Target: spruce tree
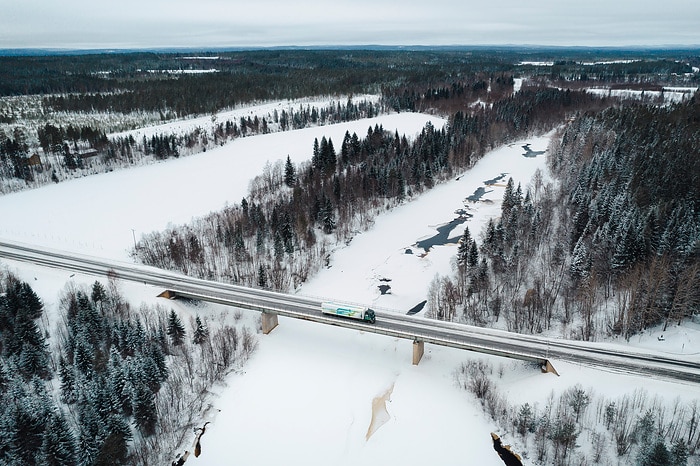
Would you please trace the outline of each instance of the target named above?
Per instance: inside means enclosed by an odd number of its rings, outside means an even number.
[[[683,439],[678,439],[673,445],[671,451],[671,463],[675,466],[686,466],[688,461],[689,454],[687,445]]]
[[[258,270],[258,276],[257,281],[258,287],[263,288],[267,288],[268,285],[267,280],[266,273],[263,264],[260,264]]]
[[[664,440],[659,439],[656,443],[654,443],[648,455],[640,464],[643,466],[671,466],[671,455],[668,450],[663,441]]]
[[[38,456],[40,460],[39,463],[46,466],[71,466],[77,464],[77,443],[75,437],[62,413],[55,411],[49,416],[46,426],[41,447]]]
[[[477,266],[479,261],[479,257],[478,248],[475,240],[472,239],[469,251],[468,258],[468,263],[469,267],[475,267]]]
[[[295,168],[291,160],[288,154],[285,165],[284,178],[285,184],[290,187],[292,187],[296,180]]]
[[[468,265],[469,259],[469,250],[471,246],[471,235],[468,227],[465,227],[464,232],[459,242],[459,245],[457,253],[457,262],[460,267],[464,267]]]
[[[156,413],[155,398],[149,387],[144,384],[136,384],[133,404],[133,413],[136,424],[141,433],[145,436],[151,436],[155,431],[157,417]]]
[[[101,304],[105,299],[107,295],[106,291],[103,285],[99,281],[95,281],[92,287],[91,299],[95,304],[99,303]]]
[[[195,319],[195,324],[193,334],[193,343],[199,345],[203,343],[207,340],[209,333],[207,328],[203,325],[201,320],[198,314]]]
[[[516,195],[514,189],[514,182],[511,176],[507,182],[503,197],[501,208],[502,218],[508,218],[512,209],[516,203]]]
[[[173,309],[171,309],[169,316],[166,335],[170,336],[171,342],[174,346],[178,346],[182,344],[184,340],[185,333],[185,329],[181,321]]]

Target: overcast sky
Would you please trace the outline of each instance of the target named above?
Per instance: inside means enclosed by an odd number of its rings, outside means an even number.
[[[700,45],[700,1],[694,0],[518,0],[483,0],[477,3],[471,0],[307,0],[300,2],[288,0],[0,0],[0,48],[131,48],[154,47],[231,47],[297,45],[506,45],[610,46],[641,45]]]

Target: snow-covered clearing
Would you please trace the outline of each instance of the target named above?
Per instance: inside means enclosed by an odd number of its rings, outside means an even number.
[[[625,99],[654,101],[661,100],[666,104],[678,103],[691,98],[699,88],[696,87],[664,87],[662,91],[650,90],[619,89],[601,88],[589,88],[585,91],[602,97],[607,96],[617,97]]]
[[[284,110],[288,113],[307,107],[320,109],[339,104],[344,105],[350,100],[356,104],[363,101],[375,103],[379,100],[380,95],[369,94],[363,95],[307,98],[282,101],[274,101],[255,104],[242,105],[234,109],[222,111],[212,115],[182,119],[162,124],[139,129],[110,134],[110,138],[131,136],[138,140],[143,137],[150,138],[155,135],[173,135],[180,136],[191,132],[198,128],[207,131],[211,134],[214,125],[230,121],[237,124],[243,118],[260,119],[265,118],[271,125],[274,120],[274,112],[277,111],[279,116]]]
[[[411,366],[411,342],[283,318],[272,334],[259,337],[259,348],[241,372],[233,373],[212,395],[212,408],[202,421],[211,421],[201,439],[202,456],[190,456],[186,465],[275,464],[336,465],[502,465],[492,447],[489,432],[499,429],[482,412],[481,404],[455,383],[455,369],[466,359],[479,357],[505,369],[499,387],[516,403],[543,402],[552,391],[560,392],[577,383],[612,396],[644,386],[650,393],[685,399],[700,398],[698,386],[662,382],[554,362],[562,377],[542,373],[517,362],[427,345],[421,365]],[[239,139],[223,147],[183,159],[90,177],[0,197],[0,237],[127,261],[134,234],[163,229],[169,223],[180,223],[238,201],[246,194],[249,179],[261,173],[265,164],[290,156],[295,163],[310,158],[313,139],[324,135],[340,142],[346,130],[362,135],[374,124],[412,136],[429,120],[437,127],[445,122],[430,116],[404,113],[344,124]],[[497,215],[507,177],[526,186],[535,169],[544,168],[545,155],[523,157],[525,142],[534,152],[547,149],[547,135],[513,144],[488,154],[472,170],[379,217],[371,230],[356,236],[348,246],[337,247],[329,266],[297,291],[404,311],[425,299],[428,287],[435,274],[450,274],[455,245],[435,246],[424,256],[414,243],[435,233],[435,228],[454,219],[461,208],[474,216],[451,232],[450,237],[460,236],[466,224],[476,237],[487,218]],[[59,291],[70,281],[89,284],[96,278],[6,261],[7,266],[31,284],[44,301],[50,317],[56,310]],[[195,313],[212,318],[228,310],[212,305],[194,309],[180,302],[164,302],[154,297],[160,289],[124,282],[121,289],[137,308],[141,302],[171,306],[184,317]],[[700,340],[699,326],[689,325],[660,341],[655,334],[642,335],[635,344],[662,349]],[[374,399],[386,396],[386,413],[379,420],[379,427],[369,434]],[[465,202],[466,198],[484,186],[486,192],[477,203]],[[391,285],[390,294],[380,295],[379,284]],[[515,441],[510,435],[503,436],[505,444]],[[190,450],[190,437],[181,448]],[[254,323],[258,316],[246,314]],[[496,181],[485,188],[485,180]]]
[[[141,234],[164,229],[170,224],[179,224],[220,209],[226,205],[240,202],[247,194],[250,180],[263,172],[265,164],[285,160],[288,154],[294,163],[311,159],[314,138],[330,137],[339,147],[346,131],[364,138],[369,127],[381,124],[386,129],[414,137],[429,120],[436,126],[443,126],[444,120],[419,114],[403,113],[341,124],[237,139],[227,145],[198,154],[162,163],[87,177],[77,180],[11,194],[0,197],[0,237],[116,259],[128,259],[128,250]]]

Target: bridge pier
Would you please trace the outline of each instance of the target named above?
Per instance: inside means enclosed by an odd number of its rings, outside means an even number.
[[[412,364],[414,365],[418,365],[424,353],[424,342],[419,340],[414,340],[413,345],[413,353]]]
[[[262,324],[262,330],[263,334],[269,334],[278,324],[278,315],[274,313],[266,312],[262,312],[261,316]]]
[[[174,291],[168,290],[164,290],[163,292],[158,295],[157,296],[157,297],[161,297],[167,299],[174,299],[176,298],[176,294]]]
[[[545,360],[544,364],[542,365],[541,369],[543,373],[552,373],[558,376],[560,375],[558,373],[549,360]]]

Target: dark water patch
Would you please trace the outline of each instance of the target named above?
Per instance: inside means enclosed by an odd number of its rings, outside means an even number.
[[[413,254],[413,252],[411,248],[406,248],[404,253],[407,254]]]
[[[426,253],[434,246],[449,244],[455,244],[459,242],[460,237],[449,239],[449,236],[453,229],[459,225],[467,221],[471,215],[462,210],[458,212],[461,215],[450,222],[437,227],[438,233],[431,237],[417,242],[415,246],[423,249]]]
[[[380,291],[381,295],[392,294],[390,293],[391,287],[392,286],[383,284],[384,285],[379,285],[378,288]]]
[[[490,186],[495,184],[504,180],[507,175],[507,173],[502,173],[497,177],[483,182],[485,185]]]
[[[529,143],[522,146],[522,147],[525,151],[524,155],[523,153],[522,156],[530,158],[534,158],[545,153],[547,151],[534,151],[530,149],[530,145]]]
[[[481,197],[488,193],[493,192],[493,190],[491,190],[487,191],[484,187],[479,187],[474,193],[466,198],[466,200],[472,202],[476,202],[480,201]]]
[[[503,461],[506,466],[523,466],[521,458],[518,454],[512,451],[511,450],[509,445],[503,445],[501,440],[499,436],[495,433],[491,433],[493,444],[494,449],[498,454]]]
[[[409,310],[406,314],[407,315],[414,315],[421,311],[425,306],[428,300],[424,300]]]

